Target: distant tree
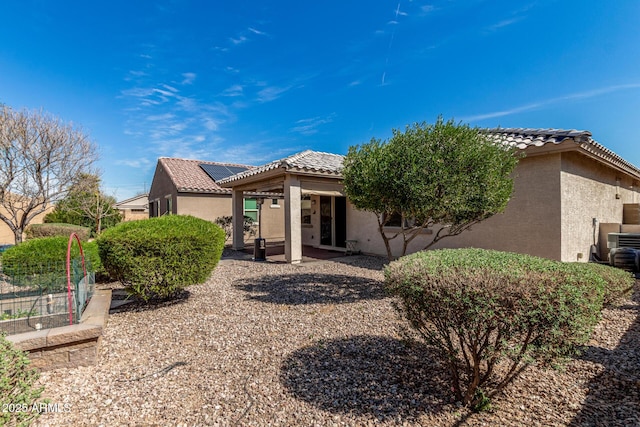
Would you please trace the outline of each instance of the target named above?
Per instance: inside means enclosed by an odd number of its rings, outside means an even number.
[[[65,124],[61,120],[43,112],[16,111],[3,104],[0,108],[0,207],[4,208],[0,213],[0,218],[14,233],[15,243],[21,243],[23,230],[36,216],[46,211],[50,204],[64,198],[67,194],[75,177],[82,173],[90,172],[97,157],[96,147],[86,134],[71,124]]]
[[[66,223],[90,227],[99,236],[102,230],[117,224],[122,220],[121,214],[114,206],[116,202],[114,197],[106,195],[101,189],[101,180],[96,174],[82,173],[74,179],[70,190],[65,198],[57,203],[55,209],[45,216],[44,222],[55,223]]]
[[[511,174],[517,163],[518,159],[514,149],[493,139],[478,129],[450,121],[444,122],[440,116],[435,124],[416,124],[406,127],[404,132],[394,129],[392,137],[387,143],[374,138],[369,143],[350,147],[344,162],[343,172],[345,192],[356,208],[376,214],[378,225],[389,259],[394,259],[390,241],[402,235],[403,241],[401,256],[406,254],[408,245],[425,229],[437,228],[425,250],[444,238],[457,235],[497,213],[504,211],[511,194],[513,186]],[[398,227],[397,232],[386,229],[392,220]]]

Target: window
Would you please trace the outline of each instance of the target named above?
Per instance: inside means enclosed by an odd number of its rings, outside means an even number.
[[[279,199],[275,198],[273,199],[271,199],[271,203],[270,207],[273,208],[278,208],[280,207],[279,203]]]
[[[301,201],[301,223],[304,224],[311,224],[311,197],[307,195],[308,196],[302,196]]]
[[[385,225],[385,227],[401,227],[402,221],[402,217],[400,213],[394,213],[390,215],[388,222]],[[422,221],[414,217],[409,218],[405,218],[404,223],[404,228],[409,228],[422,225]],[[385,217],[386,219],[386,214]]]
[[[149,203],[149,217],[158,217],[160,213],[159,208],[160,210],[160,206],[159,204],[160,202],[157,198]]]
[[[258,223],[258,211],[259,205],[258,207],[257,199],[253,198],[245,198],[244,201],[244,215],[253,219],[254,223]]]
[[[387,223],[386,222],[385,227],[400,227],[402,222],[402,218],[401,214],[397,213],[394,213],[389,216]],[[386,220],[387,218],[386,213],[384,219],[382,220]]]
[[[166,209],[165,214],[169,215],[172,214],[172,198],[169,194],[169,196],[165,196],[166,204]]]

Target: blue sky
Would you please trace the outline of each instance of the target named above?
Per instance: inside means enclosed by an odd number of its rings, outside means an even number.
[[[344,154],[350,146],[391,136],[391,129],[422,121],[434,122],[438,115],[482,127],[522,127],[590,130],[598,142],[640,167],[640,2],[636,0],[536,0],[520,2],[511,0],[291,1],[129,1],[115,0],[107,2],[24,0],[3,2],[0,6],[0,102],[17,109],[42,109],[82,127],[100,147],[100,167],[106,191],[121,200],[149,188],[158,157],[167,156],[258,165],[307,149]]]

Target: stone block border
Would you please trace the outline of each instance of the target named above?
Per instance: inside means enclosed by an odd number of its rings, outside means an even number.
[[[15,347],[28,353],[32,366],[42,371],[47,370],[66,367],[89,366],[96,364],[103,329],[107,326],[112,290],[96,290],[88,305],[83,313],[79,324],[7,336],[7,340],[11,341]]]

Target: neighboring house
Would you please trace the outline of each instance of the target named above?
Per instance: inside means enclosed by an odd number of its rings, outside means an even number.
[[[216,182],[241,171],[250,170],[253,166],[174,158],[160,157],[158,161],[148,197],[149,201],[149,218],[169,214],[190,215],[214,222],[217,218],[232,215],[232,193],[230,189],[220,187]],[[284,209],[282,202],[277,196],[255,192],[244,194],[241,205],[242,215],[250,216],[257,222],[259,208],[257,202],[261,197],[265,199],[261,209],[260,227],[263,238],[273,241],[282,241],[284,237]]]
[[[149,218],[149,205],[148,192],[119,202],[114,205],[117,210],[121,213],[123,221],[127,221],[145,219]]]
[[[0,245],[13,244],[15,243],[15,237],[13,232],[11,229],[4,221],[0,220]],[[28,224],[42,224],[45,216],[54,209],[54,205],[49,205],[45,211],[35,216]],[[4,207],[0,207],[0,213],[8,217],[11,217],[11,215]],[[21,214],[18,212],[18,218],[22,218]],[[23,232],[23,240],[26,238]]]
[[[547,129],[493,129],[486,132],[522,149],[526,157],[521,159],[514,173],[514,191],[504,213],[493,216],[458,236],[444,239],[432,248],[457,247],[476,247],[523,253],[565,261],[588,261],[591,245],[598,244],[599,223],[622,223],[623,204],[640,203],[640,170],[592,139],[590,132]],[[306,151],[232,176],[217,182],[222,186],[233,190],[236,198],[242,197],[243,192],[258,191],[282,192],[285,200],[285,257],[288,262],[296,263],[302,260],[302,245],[339,250],[345,248],[347,240],[357,241],[357,248],[365,253],[386,255],[374,214],[355,209],[344,195],[341,179],[343,157],[335,154]],[[420,250],[431,237],[430,229],[409,245],[409,252]],[[396,254],[401,243],[396,239],[391,243]],[[234,236],[234,245],[241,246],[241,237]],[[390,226],[389,232],[398,231]]]

